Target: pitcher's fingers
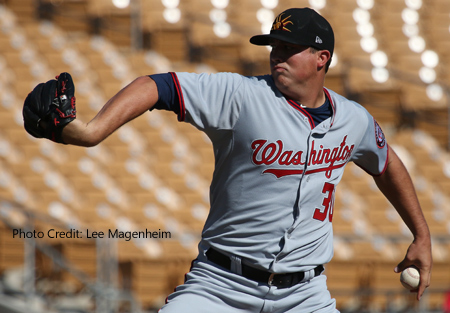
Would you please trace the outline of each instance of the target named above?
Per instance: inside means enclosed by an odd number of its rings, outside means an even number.
[[[420,270],[420,277],[421,277],[418,290],[417,291],[417,300],[420,300],[422,296],[426,289],[427,288],[429,287],[430,283],[431,271],[427,270]]]

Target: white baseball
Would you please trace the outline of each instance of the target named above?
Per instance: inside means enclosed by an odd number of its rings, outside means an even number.
[[[414,290],[418,288],[420,281],[420,275],[418,270],[414,267],[409,267],[402,271],[402,272],[400,276],[400,280],[403,286],[409,290]]]

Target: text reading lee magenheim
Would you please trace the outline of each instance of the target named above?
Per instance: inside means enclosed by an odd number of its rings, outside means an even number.
[[[95,231],[88,229],[82,231],[77,229],[71,229],[68,231],[62,231],[53,229],[53,228],[46,231],[28,230],[18,228],[16,229],[12,229],[13,238],[19,238],[23,239],[30,238],[38,239],[45,238],[56,239],[67,238],[76,239],[80,238],[97,239],[107,238],[116,239],[122,239],[126,241],[129,241],[133,239],[171,239],[171,232],[159,230],[157,231],[151,231],[147,229],[144,231],[121,231],[117,229],[109,229],[105,231]]]

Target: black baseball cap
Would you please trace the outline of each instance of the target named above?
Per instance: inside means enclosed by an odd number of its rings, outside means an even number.
[[[319,50],[328,50],[332,57],[334,49],[334,33],[332,27],[326,19],[314,10],[309,8],[291,8],[279,14],[273,23],[270,33],[271,34],[257,35],[250,38],[250,43],[257,45],[270,45],[270,39],[276,39],[290,43],[295,44],[313,47]]]

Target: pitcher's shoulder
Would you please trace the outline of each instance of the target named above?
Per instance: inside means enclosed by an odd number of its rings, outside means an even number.
[[[343,110],[345,108],[350,109],[355,109],[359,111],[368,111],[361,104],[342,95],[337,93],[330,89],[326,88],[324,88],[325,91],[329,97],[333,105],[337,107],[342,107]]]
[[[359,103],[335,92],[326,88],[324,89],[327,94],[330,100],[335,112],[335,120],[341,121],[345,123],[352,121],[359,121],[359,123],[367,123],[373,119],[373,117],[369,111],[365,107]]]

